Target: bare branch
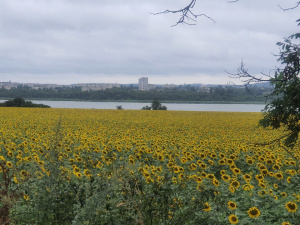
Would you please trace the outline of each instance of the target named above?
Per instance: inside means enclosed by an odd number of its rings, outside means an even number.
[[[241,65],[238,69],[237,73],[232,73],[225,71],[226,73],[230,75],[231,78],[234,78],[243,79],[243,81],[246,85],[244,86],[250,85],[252,83],[263,82],[270,81],[270,78],[266,79],[263,78],[263,76],[265,76],[265,74],[261,74],[264,75],[261,77],[257,77],[256,75],[253,75],[247,72],[249,71],[246,69],[244,64],[242,60]]]
[[[180,13],[181,15],[181,16],[177,22],[176,24],[172,25],[173,26],[171,27],[176,26],[179,24],[196,25],[197,20],[196,20],[197,18],[202,16],[216,23],[216,21],[207,15],[202,13],[203,14],[195,14],[192,10],[195,5],[197,0],[192,0],[187,6],[179,10],[166,10],[162,12],[155,13],[151,13],[149,14],[155,15],[173,13],[173,14]]]
[[[286,82],[287,80],[287,78],[281,79],[276,79],[267,74],[263,73],[260,73],[261,76],[255,75],[248,73],[248,70],[246,69],[244,64],[242,60],[241,65],[238,69],[237,73],[231,73],[227,71],[224,71],[231,76],[229,76],[229,77],[237,79],[241,79],[245,84],[246,87],[252,83],[267,82],[272,81]],[[277,71],[282,71],[279,69],[277,69]]]
[[[296,5],[293,7],[288,8],[284,8],[279,5],[278,5],[280,9],[284,10],[282,11],[292,10],[298,7],[299,5],[300,7],[300,1],[296,2]]]

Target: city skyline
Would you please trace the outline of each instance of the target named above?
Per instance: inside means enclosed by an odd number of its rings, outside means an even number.
[[[122,83],[116,82],[112,83],[104,82],[98,82],[92,83],[94,82],[80,83],[70,83],[64,84],[54,83],[50,83],[32,82],[28,83],[26,82],[10,81],[12,80],[6,81],[1,81],[0,79],[0,85],[3,84],[7,83],[7,84],[11,83],[12,84],[31,85],[50,85],[67,86],[86,85],[91,84],[89,85],[100,84],[106,84],[133,85],[139,86],[139,80],[142,78],[149,78],[147,77],[141,77],[136,81],[138,82],[126,83]],[[225,84],[217,83],[216,84],[210,83],[187,83],[175,84],[168,82],[170,83],[154,83],[152,82],[147,84],[150,85],[165,85],[170,87],[174,86],[187,85],[235,85],[235,83],[229,81]]]

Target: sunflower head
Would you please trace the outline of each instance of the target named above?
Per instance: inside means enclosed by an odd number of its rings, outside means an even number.
[[[237,207],[236,203],[232,201],[229,201],[228,204],[228,208],[232,210],[235,210]]]
[[[209,203],[205,203],[204,206],[203,210],[207,212],[209,212],[211,209],[211,205],[210,207]]]
[[[238,223],[238,219],[236,215],[231,215],[228,217],[230,224],[237,224]]]
[[[277,178],[279,180],[283,179],[283,177],[282,173],[275,173],[275,178]]]
[[[256,218],[260,216],[260,212],[259,209],[255,208],[257,207],[254,207],[250,208],[247,212],[250,218]]]
[[[295,213],[297,210],[297,204],[293,202],[287,202],[285,205],[286,209],[290,212],[291,212]]]

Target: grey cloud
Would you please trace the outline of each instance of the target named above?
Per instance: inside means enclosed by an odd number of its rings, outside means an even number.
[[[148,13],[162,11],[166,9],[178,9],[185,3],[179,0],[153,1],[143,2],[136,0],[125,1],[121,0],[112,1],[80,0],[5,0],[0,3],[0,78],[7,80],[9,76],[17,81],[20,73],[19,78],[37,82],[51,80],[57,76],[57,82],[64,82],[68,79],[74,83],[74,79],[80,82],[84,80],[92,82],[111,79],[112,83],[118,79],[133,80],[140,75],[146,75],[156,80],[165,80],[161,77],[173,77],[175,81],[184,76],[192,81],[198,80],[214,77],[216,82],[223,80],[226,75],[224,70],[235,71],[242,58],[251,70],[257,72],[268,70],[277,64],[276,59],[271,53],[278,53],[276,42],[296,31],[296,11],[284,13],[278,8],[277,4],[286,4],[294,1],[253,0],[249,1],[244,0],[234,4],[227,4],[226,1],[214,0],[198,2],[195,12],[205,13],[217,20],[216,24],[204,17],[198,17],[198,26],[183,26],[169,27],[178,20],[178,15],[163,14],[154,16]]]

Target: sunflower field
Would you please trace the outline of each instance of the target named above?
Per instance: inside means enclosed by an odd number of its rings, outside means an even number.
[[[299,224],[300,213],[297,207],[300,199],[300,170],[298,161],[300,157],[299,142],[292,150],[286,149],[280,141],[268,144],[282,135],[284,131],[265,129],[257,126],[262,113],[154,111],[140,110],[121,110],[14,108],[0,108],[0,224],[148,224],[221,224],[268,224],[277,225]]]

